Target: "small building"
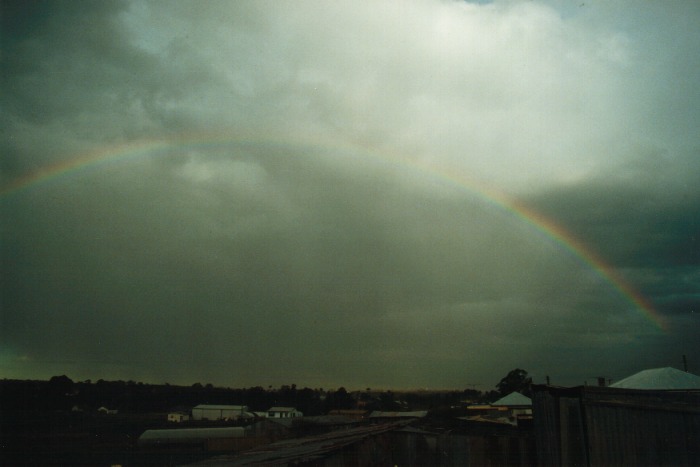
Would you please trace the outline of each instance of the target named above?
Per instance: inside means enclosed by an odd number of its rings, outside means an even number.
[[[518,392],[513,392],[490,404],[494,407],[499,408],[505,408],[510,416],[515,418],[516,420],[520,417],[532,417],[532,400],[528,397]]]
[[[267,412],[267,418],[291,418],[302,417],[303,413],[291,407],[271,407]]]
[[[170,412],[167,419],[169,423],[170,422],[180,423],[184,422],[189,421],[190,417],[189,414],[182,412]]]
[[[200,404],[192,409],[192,419],[197,421],[204,420],[236,420],[244,416],[248,411],[248,407],[240,405],[214,405]]]
[[[106,414],[117,414],[119,410],[115,409],[109,409],[106,407],[102,406],[97,409],[97,410],[99,413]]]

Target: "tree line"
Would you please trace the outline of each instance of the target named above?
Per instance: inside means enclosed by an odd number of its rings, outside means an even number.
[[[467,402],[476,403],[492,402],[501,396],[516,390],[528,395],[531,381],[525,370],[514,369],[496,385],[497,390],[484,392],[472,389],[430,392],[426,391],[402,392],[365,390],[349,392],[343,387],[327,390],[320,388],[298,388],[295,384],[285,385],[278,388],[256,386],[247,388],[224,388],[206,384],[196,383],[190,386],[182,386],[166,384],[148,384],[131,381],[72,381],[67,375],[55,376],[48,381],[20,380],[0,380],[0,406],[5,410],[73,410],[92,411],[102,407],[129,413],[165,412],[178,409],[187,410],[199,404],[246,405],[252,411],[264,411],[273,406],[284,406],[295,407],[306,415],[322,415],[334,410],[354,409],[391,411],[410,410],[425,410],[453,406]]]

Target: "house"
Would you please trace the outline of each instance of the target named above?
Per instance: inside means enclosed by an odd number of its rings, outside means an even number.
[[[246,415],[249,407],[240,405],[214,405],[200,404],[192,409],[192,420],[236,420]]]
[[[303,413],[291,407],[271,407],[267,412],[267,418],[291,418],[302,417]]]
[[[189,421],[190,417],[189,414],[187,414],[183,412],[170,412],[167,419],[169,423],[170,422],[180,423],[182,422]]]
[[[532,415],[532,400],[528,397],[518,392],[513,392],[492,403],[491,406],[499,408],[505,408],[511,416],[517,417],[523,415]]]
[[[109,409],[103,406],[102,406],[97,409],[97,410],[99,413],[106,414],[117,414],[119,410],[115,409]]]

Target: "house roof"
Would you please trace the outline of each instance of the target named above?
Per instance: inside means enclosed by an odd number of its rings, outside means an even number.
[[[289,412],[296,411],[296,409],[292,407],[272,407],[267,411],[270,412]]]
[[[493,406],[532,406],[532,400],[526,396],[518,392],[513,392],[490,404]]]
[[[700,378],[699,376],[670,367],[665,368],[647,369],[630,376],[610,385],[610,387],[632,389],[658,389],[662,390],[669,389],[700,389]]]
[[[247,410],[247,406],[235,405],[215,405],[201,404],[194,407],[194,409],[215,410],[237,410],[241,411],[243,410]]]
[[[517,425],[514,419],[512,420],[507,417],[498,417],[494,418],[481,416],[482,415],[476,415],[478,416],[457,417],[458,419],[471,422],[492,423],[504,425]]]

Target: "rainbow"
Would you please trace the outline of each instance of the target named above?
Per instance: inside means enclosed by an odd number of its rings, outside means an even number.
[[[356,155],[360,154],[396,165],[403,166],[422,173],[426,173],[464,189],[499,209],[512,215],[519,221],[527,224],[594,270],[603,279],[610,284],[660,331],[668,331],[667,321],[654,308],[650,302],[630,285],[612,266],[563,227],[528,206],[474,180],[450,170],[443,170],[427,163],[411,161],[383,149],[379,153],[376,149],[359,144],[320,143],[318,138],[308,141],[301,140],[297,137],[280,140],[265,138],[251,138],[250,134],[239,137],[217,134],[198,134],[172,137],[138,140],[116,145],[103,146],[75,157],[39,169],[17,178],[0,187],[0,201],[35,187],[87,169],[96,170],[108,164],[135,158],[165,154],[174,149],[186,150],[235,145],[241,147],[252,147],[256,146],[309,148],[316,151],[325,150]]]

